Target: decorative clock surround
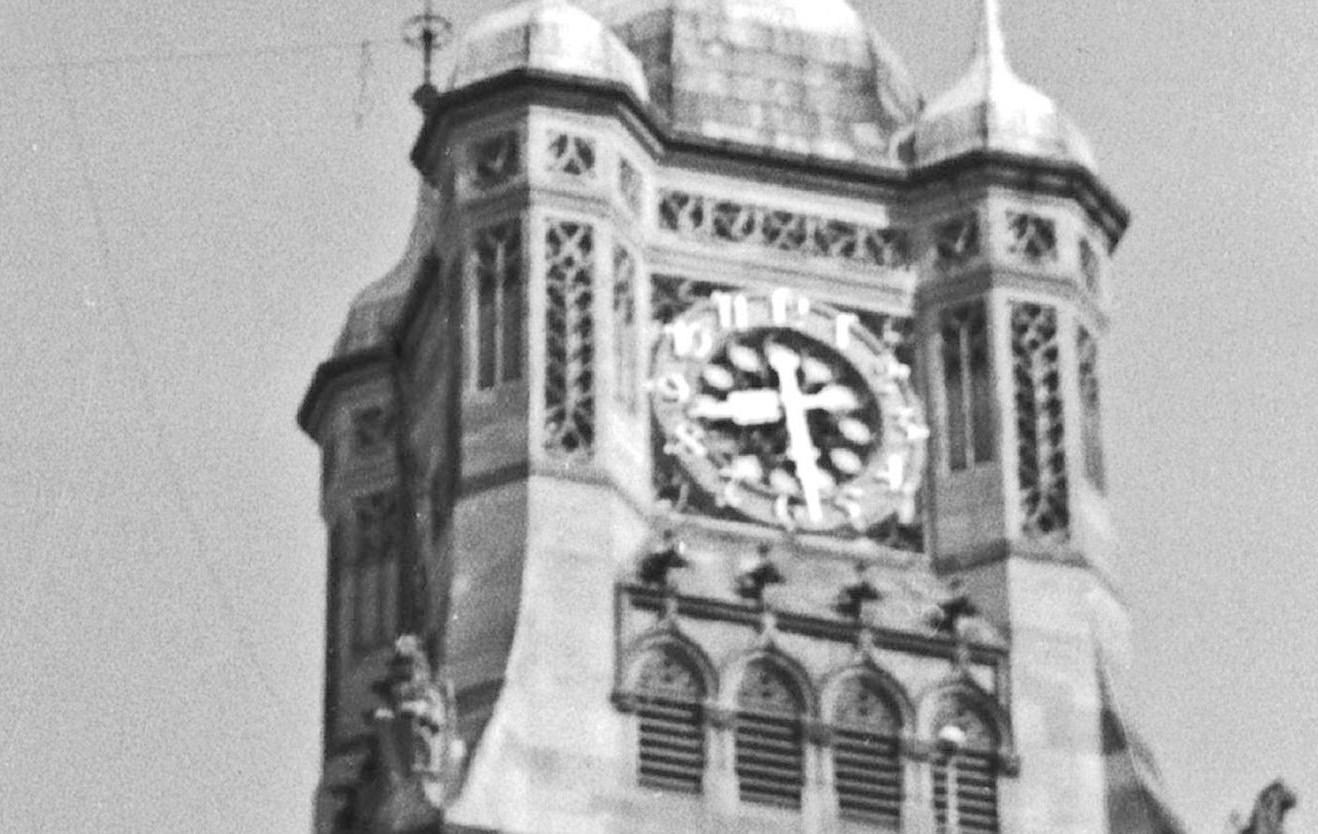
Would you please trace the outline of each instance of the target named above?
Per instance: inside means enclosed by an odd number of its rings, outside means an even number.
[[[655,417],[664,439],[663,452],[674,458],[704,493],[744,518],[796,530],[864,533],[896,514],[904,524],[913,520],[927,433],[920,404],[909,383],[910,369],[896,358],[890,345],[873,336],[854,313],[840,311],[784,287],[765,293],[717,291],[665,325],[657,343],[650,387]]]

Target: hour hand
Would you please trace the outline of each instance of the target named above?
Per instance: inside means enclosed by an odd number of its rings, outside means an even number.
[[[706,395],[695,398],[688,410],[688,417],[711,420],[727,420],[742,426],[772,424],[782,419],[782,409],[778,392],[772,389],[749,389],[730,392],[722,401]]]

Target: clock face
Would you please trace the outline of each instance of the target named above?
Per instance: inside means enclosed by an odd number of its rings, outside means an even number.
[[[651,390],[656,420],[665,437],[664,452],[677,458],[692,479],[721,505],[751,519],[814,531],[849,529],[863,533],[896,512],[909,522],[923,461],[923,440],[928,436],[908,380],[909,370],[895,359],[889,347],[860,325],[855,315],[810,302],[799,294],[780,289],[766,295],[718,293],[666,326],[656,348]]]

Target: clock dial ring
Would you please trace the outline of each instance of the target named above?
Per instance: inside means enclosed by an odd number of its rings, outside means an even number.
[[[696,304],[666,326],[655,346],[651,392],[656,425],[663,434],[663,447],[701,489],[721,505],[753,520],[813,531],[865,531],[896,513],[909,523],[923,463],[924,428],[921,410],[908,382],[909,370],[895,359],[889,346],[861,326],[855,315],[810,302],[794,292],[778,290],[766,295],[721,293]]]

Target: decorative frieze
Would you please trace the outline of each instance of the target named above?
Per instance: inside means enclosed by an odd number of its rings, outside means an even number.
[[[1037,214],[1028,212],[1007,212],[1008,251],[1013,255],[1032,264],[1055,261],[1057,257],[1057,241],[1055,221]]]
[[[521,138],[516,129],[509,129],[471,143],[469,154],[469,164],[470,180],[474,187],[480,190],[487,190],[506,184],[522,174]]]
[[[741,243],[817,257],[835,258],[885,268],[900,268],[908,265],[910,254],[909,237],[905,230],[873,227],[853,222],[669,189],[661,192],[658,209],[660,227],[667,231],[729,243]]]
[[[1069,523],[1068,492],[1057,312],[1054,307],[1030,303],[1014,303],[1011,308],[1011,323],[1018,457],[1018,474],[1022,533],[1029,537],[1063,539],[1067,538]]]
[[[633,215],[640,217],[643,211],[643,200],[644,182],[641,172],[625,157],[621,157],[619,163],[619,178],[618,187],[624,202]]]
[[[934,247],[937,264],[942,267],[959,266],[980,254],[981,248],[979,221],[977,214],[970,213],[940,223],[934,227]]]
[[[547,167],[549,171],[580,177],[591,177],[595,174],[597,159],[595,139],[561,132],[550,133],[547,149]]]
[[[593,447],[595,426],[593,288],[595,269],[595,240],[592,226],[581,222],[549,220],[546,233],[546,361],[544,386],[545,422],[544,446],[547,450],[568,455],[588,455]]]

